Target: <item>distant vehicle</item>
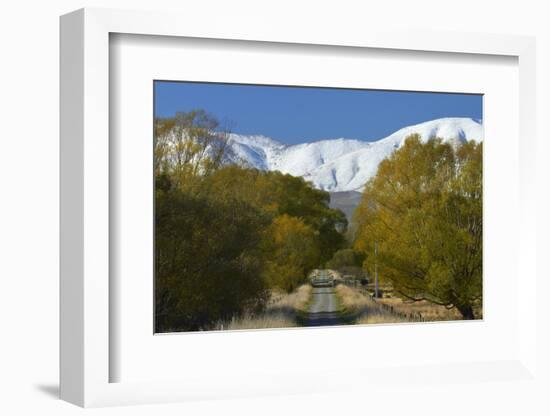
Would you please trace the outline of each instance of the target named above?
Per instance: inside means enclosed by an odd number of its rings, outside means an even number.
[[[364,278],[360,280],[361,285],[363,285],[364,286],[369,284],[369,280],[365,278]]]
[[[312,279],[311,278],[311,283],[313,287],[334,287],[335,283],[332,274],[329,273],[325,271],[322,271],[317,274],[316,273]]]

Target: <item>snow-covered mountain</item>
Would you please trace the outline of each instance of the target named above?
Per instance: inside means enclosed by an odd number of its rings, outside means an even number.
[[[457,143],[472,140],[479,141],[483,140],[483,129],[481,123],[469,118],[443,118],[403,128],[385,138],[373,142],[341,138],[294,145],[286,145],[265,136],[247,136],[231,134],[229,141],[230,149],[228,162],[239,163],[262,170],[276,170],[296,176],[302,176],[320,189],[333,192],[360,190],[364,185],[376,172],[379,163],[402,145],[409,134],[418,133],[424,142],[433,137],[438,137],[448,142]]]

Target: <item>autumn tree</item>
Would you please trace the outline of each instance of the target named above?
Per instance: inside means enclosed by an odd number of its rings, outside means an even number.
[[[155,123],[154,170],[157,176],[164,174],[170,176],[174,186],[190,188],[195,184],[194,178],[208,176],[222,165],[224,156],[228,148],[229,132],[221,128],[217,118],[203,110],[194,110],[189,112],[178,112],[174,118],[156,118]]]
[[[366,254],[365,267],[372,273],[376,261],[382,279],[388,279],[393,285],[395,291],[404,298],[414,301],[426,300],[450,308],[456,308],[465,319],[474,319],[476,307],[481,305],[482,297],[482,144],[470,142],[454,146],[434,138],[423,144],[418,135],[409,136],[403,146],[380,164],[376,176],[367,183],[359,206],[354,217],[357,227],[354,248]],[[373,255],[377,246],[377,256]]]
[[[308,271],[316,267],[319,260],[319,247],[317,243],[317,235],[314,230],[300,219],[286,214],[275,218],[270,226],[265,231],[265,235],[262,246],[267,259],[264,275],[271,287],[278,287],[286,291],[290,292],[306,280]]]

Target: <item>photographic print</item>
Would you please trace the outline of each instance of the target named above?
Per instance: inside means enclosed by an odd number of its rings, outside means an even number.
[[[154,284],[156,333],[402,323],[483,319],[482,250],[483,237],[482,198],[483,95],[471,94],[191,82],[154,81]]]

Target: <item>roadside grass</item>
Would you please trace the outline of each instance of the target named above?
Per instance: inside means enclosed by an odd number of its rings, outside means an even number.
[[[414,320],[390,312],[366,295],[353,288],[343,285],[337,285],[335,289],[338,300],[344,309],[346,314],[355,316],[355,324],[395,323],[410,322],[414,322]]]
[[[310,300],[312,289],[310,285],[304,284],[289,294],[277,290],[272,291],[271,297],[264,311],[258,314],[249,313],[239,317],[235,317],[228,322],[220,322],[215,326],[214,330],[235,330],[258,329],[295,327],[299,326],[297,322],[297,314],[302,313],[305,311]]]
[[[289,294],[279,291],[272,293],[272,297],[266,309],[289,308],[296,310],[306,310],[307,306],[311,299],[312,286],[308,284],[304,284],[299,286],[295,291]]]

